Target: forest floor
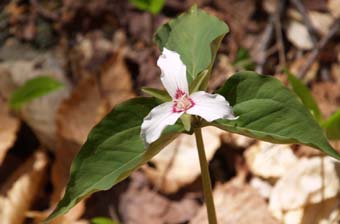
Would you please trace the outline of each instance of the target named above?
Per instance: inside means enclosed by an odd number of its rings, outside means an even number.
[[[141,88],[145,86],[162,88],[159,77],[161,72],[155,64],[160,52],[152,38],[157,27],[188,9],[194,3],[227,23],[231,30],[222,42],[209,86],[211,92],[217,89],[235,72],[247,69],[276,77],[288,86],[286,75],[282,72],[285,67],[309,87],[319,106],[325,119],[340,108],[340,0],[285,0],[281,1],[269,0],[260,1],[242,0],[167,0],[161,12],[155,15],[136,9],[129,1],[109,0],[85,1],[5,0],[0,3],[0,224],[38,223],[48,216],[62,196],[69,177],[71,162],[84,142],[91,128],[117,104],[130,98],[142,95]],[[256,224],[285,223],[289,224],[340,223],[340,164],[312,148],[296,145],[275,145],[224,132],[210,127],[203,130],[207,156],[209,160],[219,223]],[[156,224],[207,223],[201,188],[199,163],[193,137],[184,135],[168,146],[150,162],[110,190],[93,194],[81,202],[67,214],[52,222],[66,224],[105,223],[92,218],[105,217],[118,223],[131,224]],[[65,84],[64,88],[33,101],[18,111],[9,108],[8,103],[12,92],[28,80],[40,75],[49,75]],[[333,141],[333,145],[340,153],[340,142]]]

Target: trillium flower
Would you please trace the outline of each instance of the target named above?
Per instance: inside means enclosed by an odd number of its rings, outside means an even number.
[[[173,51],[164,48],[162,53],[157,62],[158,67],[161,69],[161,81],[167,91],[172,98],[172,101],[161,104],[152,109],[149,114],[145,117],[141,127],[141,134],[146,144],[150,144],[158,139],[165,128],[169,125],[173,125],[184,113],[199,116],[209,122],[222,118],[231,120],[238,119],[234,115],[231,107],[224,97],[218,94],[211,94],[204,91],[199,91],[189,94],[187,77],[186,74],[186,67],[181,60],[179,54]]]

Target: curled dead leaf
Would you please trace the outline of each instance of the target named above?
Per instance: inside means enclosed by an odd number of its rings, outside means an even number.
[[[55,154],[56,158],[52,168],[52,182],[54,189],[51,200],[51,204],[54,205],[59,201],[69,178],[69,171],[74,158],[86,140],[88,134],[96,123],[117,104],[134,96],[132,81],[131,76],[125,64],[123,50],[119,48],[115,50],[114,45],[109,42],[102,39],[92,42],[88,39],[84,39],[77,48],[78,54],[84,54],[85,61],[80,61],[78,66],[81,76],[76,86],[69,97],[63,101],[56,116],[57,130],[58,138],[57,149]],[[102,63],[96,64],[92,67],[87,64],[104,55],[96,54],[96,48],[100,48],[104,53],[111,52],[106,58],[102,58]],[[95,44],[93,49],[92,44]]]
[[[321,216],[320,214],[326,215],[331,213],[333,208],[335,208],[338,200],[337,196],[340,189],[340,181],[336,171],[336,162],[328,157],[323,158],[319,157],[309,159],[303,158],[288,170],[284,176],[276,183],[271,193],[269,207],[274,216],[284,223],[309,223],[302,220],[312,220],[309,218],[316,215],[308,212],[319,210],[318,219],[329,217]],[[327,206],[323,203],[332,203],[333,206],[327,205]]]
[[[298,48],[304,50],[308,50],[312,49],[314,45],[311,37],[308,32],[307,28],[301,23],[295,21],[291,21],[288,25],[287,32],[287,38]]]
[[[334,18],[340,18],[340,0],[329,0],[328,3],[328,9],[329,9],[331,13]]]
[[[318,103],[318,105],[321,111],[325,118],[329,117],[330,115],[336,111],[337,111],[340,106],[339,97],[340,99],[340,92],[339,83],[331,82],[322,82],[318,83],[315,83],[312,87],[312,93]]]
[[[195,214],[199,208],[199,205],[196,199],[187,194],[175,200],[171,200],[150,189],[143,179],[143,175],[139,172],[135,172],[131,177],[131,182],[126,192],[122,194],[120,201],[119,208],[122,218],[123,223],[128,224],[146,224],[144,223],[161,224],[166,223],[171,224],[184,223],[190,220]]]
[[[245,154],[246,160],[248,165],[250,169],[254,174],[259,176],[263,178],[279,178],[285,174],[289,168],[297,163],[298,159],[294,154],[291,148],[287,145],[281,145],[269,143],[261,141],[258,141],[257,143],[248,148]]]
[[[48,160],[47,155],[43,151],[39,150],[27,161],[16,170],[4,185],[1,190],[0,203],[0,223],[9,224],[18,224],[23,223],[27,212],[30,208],[34,199],[41,190],[43,186],[46,175]]]
[[[259,195],[255,189],[246,184],[237,184],[232,181],[226,184],[217,186],[214,190],[213,195],[214,196],[218,223],[225,224],[231,224],[235,223],[240,224],[278,224],[279,222],[273,218],[268,209],[265,200]],[[190,222],[190,224],[206,224],[208,223],[207,219],[206,208],[207,207],[203,206],[202,207],[197,214]]]
[[[0,98],[0,125],[1,123],[0,130],[0,167],[5,157],[7,152],[14,143],[16,139],[16,135],[19,128],[19,124],[20,124],[19,120],[13,116],[10,115],[9,111],[5,102]]]
[[[166,193],[173,193],[182,187],[191,183],[200,175],[200,169],[199,160],[196,147],[195,136],[193,135],[182,135],[167,146],[157,155],[150,161],[155,166],[151,167],[146,165],[143,168],[148,178],[157,188],[159,190]],[[208,161],[211,160],[216,151],[220,147],[221,143],[220,136],[223,131],[214,127],[206,127],[202,129],[205,146],[205,150]]]
[[[5,47],[0,52],[0,58],[5,61],[0,64],[0,93],[6,100],[10,97],[12,92],[18,87],[25,83],[26,81],[38,76],[45,75],[50,76],[65,84],[65,88],[59,90],[34,100],[26,105],[20,112],[20,117],[32,128],[42,144],[46,146],[49,149],[54,149],[57,141],[56,136],[55,114],[60,103],[69,93],[68,82],[64,75],[64,72],[62,66],[64,62],[59,56],[59,52],[52,51],[47,53],[41,53],[26,46],[13,43],[15,44]]]

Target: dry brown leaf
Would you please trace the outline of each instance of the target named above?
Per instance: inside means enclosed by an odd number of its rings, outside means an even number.
[[[328,8],[335,19],[336,18],[340,18],[340,0],[329,0],[327,1],[328,3]]]
[[[311,81],[316,79],[316,76],[319,69],[319,62],[317,61],[313,63],[311,67],[306,74],[302,80],[305,83],[307,83]],[[291,64],[290,68],[289,68],[293,75],[294,74],[299,74],[299,70],[304,66],[306,62],[306,58],[308,58],[307,54],[305,57],[298,58]]]
[[[208,90],[213,92],[214,91],[221,86],[221,84],[225,82],[231,75],[235,73],[235,69],[231,61],[228,56],[223,54],[219,54],[218,56],[217,54],[217,61],[216,66],[213,71],[210,80],[209,78],[209,83]]]
[[[86,220],[80,219],[80,218],[83,214],[85,210],[85,205],[84,201],[80,201],[76,206],[71,209],[64,215],[58,217],[49,222],[49,224],[90,224],[90,222]],[[52,211],[51,209],[47,211],[33,211],[27,212],[27,217],[31,218],[33,220],[32,223],[37,224],[41,224],[49,215]],[[53,206],[52,209],[54,208]]]
[[[255,140],[246,136],[241,135],[229,132],[223,132],[222,135],[222,142],[228,144],[238,147],[245,148],[249,147],[252,144],[257,140]]]
[[[316,11],[310,11],[308,14],[311,21],[315,29],[321,33],[322,35],[326,35],[328,33],[331,26],[334,20],[331,15],[327,13],[323,13]]]
[[[39,150],[27,161],[16,170],[1,189],[0,204],[0,223],[5,224],[19,224],[24,222],[25,216],[37,194],[41,191],[46,175],[48,160],[47,155],[43,152]]]
[[[251,187],[252,187],[257,190],[260,195],[267,199],[269,198],[272,190],[272,186],[269,182],[255,176],[255,177],[252,178],[249,183]]]
[[[309,34],[307,28],[301,23],[293,20],[288,24],[287,33],[287,38],[298,48],[304,50],[308,50],[312,49],[314,45],[311,37]]]
[[[101,77],[101,90],[103,93],[105,98],[108,102],[109,109],[122,102],[135,96],[131,76],[124,59],[124,50],[119,50],[108,62],[104,64],[100,77]]]
[[[136,172],[131,177],[131,182],[126,192],[121,195],[119,208],[122,218],[122,223],[127,224],[162,224],[166,223],[171,224],[184,223],[192,218],[196,213],[199,206],[196,199],[185,195],[179,199],[174,200],[170,200],[163,196],[149,189],[147,185],[137,182],[143,182],[143,174]]]
[[[303,219],[311,220],[305,217],[313,216],[315,214],[308,214],[309,211],[315,211],[314,205],[321,204],[322,199],[330,199],[337,198],[340,188],[340,182],[336,172],[336,162],[328,157],[324,157],[324,176],[321,175],[321,157],[310,158],[312,159],[303,158],[288,170],[284,176],[276,183],[271,193],[269,206],[274,216],[283,222],[288,224],[295,223],[301,223]],[[318,207],[318,210],[325,209],[322,214],[330,214],[332,211],[332,206],[328,206],[324,207]],[[308,211],[306,207],[307,205],[312,207]],[[332,204],[334,209],[334,207],[336,203]]]
[[[266,12],[270,14],[271,14],[275,13],[276,8],[278,1],[279,0],[264,0],[263,3],[263,7]]]
[[[13,91],[28,80],[41,75],[46,75],[51,76],[65,84],[65,88],[59,90],[34,100],[23,107],[20,113],[21,118],[32,128],[41,142],[50,149],[54,149],[56,144],[56,137],[55,114],[60,103],[69,93],[69,87],[62,68],[64,62],[59,56],[59,52],[55,52],[41,53],[33,50],[23,45],[12,43],[14,44],[3,48],[0,52],[0,58],[5,61],[0,64],[0,93],[4,98],[8,99]]]
[[[317,149],[304,145],[296,145],[292,146],[298,148],[294,150],[295,155],[298,157],[307,157],[322,156],[323,154],[323,152]]]
[[[57,131],[59,139],[56,152],[56,159],[52,169],[52,182],[54,187],[54,191],[52,195],[51,204],[53,205],[59,201],[69,178],[69,172],[72,161],[84,143],[88,134],[95,124],[99,122],[102,117],[117,104],[134,96],[131,77],[123,58],[123,51],[119,48],[117,52],[113,53],[100,67],[86,69],[86,64],[82,64],[81,70],[84,75],[68,99],[63,102],[60,107],[56,118],[57,126]],[[99,55],[94,55],[93,48],[84,50],[86,57],[89,62],[93,60]],[[106,45],[99,48],[108,47],[107,51],[113,50],[112,45],[108,46],[106,42],[95,42],[95,46],[102,45]],[[89,49],[91,52],[85,53]]]
[[[143,168],[150,181],[155,185],[158,190],[167,193],[173,193],[182,187],[191,183],[200,175],[200,168],[195,139],[195,135],[185,135],[183,134],[167,146],[150,161],[154,164],[154,167],[150,167],[146,165]],[[205,150],[208,161],[211,160],[217,149],[220,147],[221,143],[220,136],[222,132],[221,130],[214,127],[207,127],[202,129],[205,146]]]
[[[14,143],[16,139],[16,134],[19,128],[19,124],[20,124],[19,120],[13,116],[10,115],[9,111],[5,102],[0,98],[0,125],[1,123],[0,130],[0,167],[5,157],[7,152]]]
[[[69,98],[63,101],[59,108],[56,116],[57,128],[58,136],[64,139],[68,140],[77,144],[82,145],[85,141],[88,134],[91,128],[98,122],[100,118],[99,112],[99,108],[102,102],[97,85],[95,77],[88,77],[90,78],[83,79],[73,91]]]
[[[315,83],[312,87],[312,93],[316,100],[321,111],[325,118],[327,118],[333,113],[339,109],[340,105],[339,99],[340,95],[340,83],[330,82],[321,82],[319,83]]]
[[[244,184],[237,184],[232,181],[226,184],[217,186],[214,190],[214,196],[218,223],[223,224],[250,224],[248,223],[257,224],[278,224],[279,222],[274,219],[267,208],[267,205],[265,201],[257,192],[257,191],[248,185]],[[206,207],[202,206],[195,218],[191,220],[190,224],[206,224],[208,223],[206,211]]]
[[[69,178],[69,170],[74,157],[78,152],[81,146],[85,141],[90,130],[100,118],[99,109],[101,101],[95,79],[93,78],[86,79],[83,79],[74,90],[69,98],[62,103],[57,114],[56,120],[57,124],[57,131],[59,139],[55,153],[56,158],[52,168],[52,183],[54,187],[54,191],[52,195],[51,204],[53,205],[59,201]]]
[[[248,165],[250,169],[254,174],[259,176],[263,178],[278,178],[284,175],[290,167],[294,165],[298,162],[298,158],[294,154],[291,148],[287,145],[281,145],[269,143],[261,141],[259,141],[250,147],[245,153],[245,157]]]

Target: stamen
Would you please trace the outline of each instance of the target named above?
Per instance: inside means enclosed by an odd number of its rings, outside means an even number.
[[[173,107],[173,112],[179,113],[180,112],[184,112],[193,107],[195,104],[191,98],[184,92],[178,89],[176,93],[176,94],[175,98],[173,102],[174,102]]]

